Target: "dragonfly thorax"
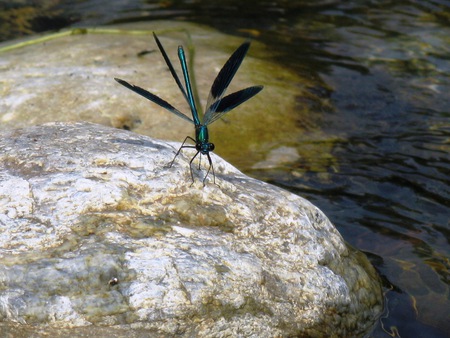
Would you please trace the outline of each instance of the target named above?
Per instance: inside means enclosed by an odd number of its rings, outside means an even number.
[[[209,138],[208,131],[207,127],[204,125],[196,125],[196,150],[200,152],[205,155],[214,150],[214,144],[209,142]]]

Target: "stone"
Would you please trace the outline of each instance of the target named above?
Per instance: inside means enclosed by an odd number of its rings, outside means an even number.
[[[320,210],[302,197],[246,176],[216,155],[212,154],[217,184],[213,184],[211,174],[203,187],[206,159],[193,164],[195,180],[192,184],[189,170],[190,150],[183,150],[172,166],[168,166],[180,144],[164,142],[131,132],[89,123],[63,123],[59,122],[0,132],[0,330],[14,336],[35,333],[64,337],[73,335],[144,337],[149,335],[219,337],[231,336],[262,337],[322,336],[333,337],[361,336],[368,332],[382,310],[382,295],[379,278],[365,256],[347,245],[335,228]]]

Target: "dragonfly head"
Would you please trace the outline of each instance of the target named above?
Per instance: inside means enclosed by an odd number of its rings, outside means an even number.
[[[196,150],[200,152],[204,155],[208,154],[209,152],[214,150],[215,147],[213,143],[205,142],[199,142],[197,143],[196,144]]]

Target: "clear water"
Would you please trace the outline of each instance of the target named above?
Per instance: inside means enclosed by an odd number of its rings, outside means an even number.
[[[309,199],[324,211],[348,242],[366,253],[383,278],[386,295],[386,311],[373,332],[373,337],[450,337],[450,207],[450,2],[442,0],[414,1],[251,1],[107,1],[97,0],[74,2],[66,0],[33,7],[33,1],[1,5],[4,14],[13,9],[23,17],[19,24],[10,22],[16,28],[0,31],[0,40],[24,34],[52,29],[160,19],[185,20],[206,24],[228,33],[247,36],[249,31],[256,33],[255,38],[273,47],[278,53],[277,60],[293,70],[316,79],[319,85],[309,90],[323,99],[315,107],[317,124],[329,139],[316,141],[318,170],[311,171],[300,162],[268,170],[245,170],[248,174],[280,186]],[[334,142],[333,155],[339,160],[331,165],[320,155],[320,142]],[[298,135],[296,142],[307,147],[311,146],[310,134]]]

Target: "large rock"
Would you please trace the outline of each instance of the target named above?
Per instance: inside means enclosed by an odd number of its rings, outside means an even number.
[[[236,336],[270,337],[281,336],[360,336],[369,329],[383,307],[379,279],[365,257],[345,244],[341,236],[322,212],[303,198],[246,176],[213,154],[217,185],[208,180],[205,186],[201,183],[205,170],[194,165],[195,181],[192,185],[189,170],[190,151],[184,149],[171,168],[167,168],[178,146],[125,131],[87,123],[51,123],[45,125],[7,131],[0,133],[0,331],[27,335],[35,330],[60,336],[79,334],[107,336],[145,336],[149,334],[215,337]]]

